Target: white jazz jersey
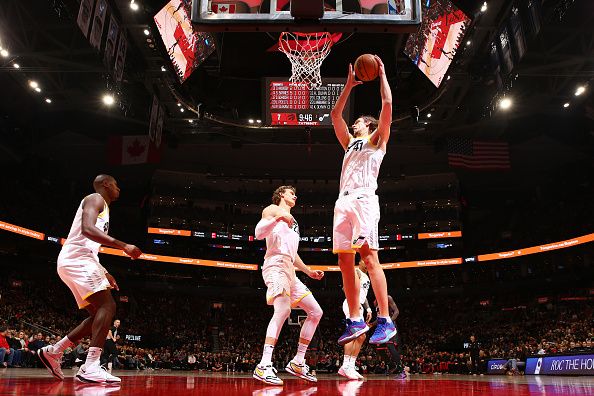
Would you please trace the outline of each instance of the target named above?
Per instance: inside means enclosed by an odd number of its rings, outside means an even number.
[[[377,188],[377,180],[381,164],[385,154],[383,150],[371,143],[368,136],[363,138],[354,138],[350,139],[344,156],[340,181],[340,192],[351,191],[357,189],[363,188],[375,191]]]
[[[82,222],[83,206],[84,198],[80,203],[68,236],[62,250],[66,250],[73,253],[80,250],[84,254],[90,251],[95,255],[98,255],[100,244],[89,239],[82,234]],[[108,233],[109,227],[109,206],[104,201],[104,208],[99,214],[95,226],[103,232]]]
[[[271,232],[266,238],[266,250],[265,259],[273,256],[280,255],[288,256],[291,260],[291,264],[296,258],[300,236],[299,231],[299,227],[297,222],[294,218],[291,228],[285,221],[278,221]]]
[[[363,306],[367,297],[369,289],[371,284],[368,276],[358,268],[356,268],[356,272],[359,277],[360,281],[360,285],[359,308],[359,315],[364,317],[364,313]],[[348,304],[346,299],[344,299],[342,308],[346,318],[350,318],[350,313]]]
[[[359,302],[362,306],[367,298],[371,283],[369,278],[367,274],[366,274],[358,268],[356,270],[359,276],[360,282],[360,293]]]
[[[72,292],[79,308],[85,307],[90,304],[86,299],[97,292],[111,288],[110,284],[106,276],[107,272],[99,262],[98,255],[100,244],[89,239],[82,234],[82,229],[83,199],[77,211],[70,231],[66,241],[60,252],[57,262],[57,272],[61,279],[69,288]],[[109,223],[109,209],[105,201],[103,210],[99,214],[95,226],[105,233],[108,233]]]

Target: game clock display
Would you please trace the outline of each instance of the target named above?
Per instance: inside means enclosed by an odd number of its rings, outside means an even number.
[[[312,89],[307,83],[290,83],[288,79],[276,78],[266,78],[264,83],[265,89],[265,118],[267,125],[276,126],[299,126],[328,127],[332,125],[330,117],[330,113],[344,87],[346,82],[345,78],[329,78],[323,79],[323,84],[318,88]],[[350,120],[350,103],[346,103],[344,115],[345,120]]]

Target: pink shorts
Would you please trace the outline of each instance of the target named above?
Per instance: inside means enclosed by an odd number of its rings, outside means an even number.
[[[280,295],[286,295],[290,297],[291,301],[291,306],[295,307],[303,298],[312,293],[296,276],[294,266],[289,257],[281,255],[277,255],[265,259],[262,269],[262,276],[267,287],[266,300],[269,305],[273,305],[275,298]]]
[[[379,250],[378,226],[380,217],[379,200],[377,195],[367,192],[359,192],[355,190],[340,196],[336,202],[334,211],[333,234],[333,253],[354,253],[366,243],[373,250]]]

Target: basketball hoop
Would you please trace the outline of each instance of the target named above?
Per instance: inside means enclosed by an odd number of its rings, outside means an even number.
[[[310,33],[290,32],[281,32],[279,39],[279,50],[286,54],[292,65],[292,74],[289,82],[298,83],[306,83],[312,88],[317,88],[321,86],[322,82],[320,74],[320,66],[329,53],[333,43],[333,38],[331,33],[327,32]]]

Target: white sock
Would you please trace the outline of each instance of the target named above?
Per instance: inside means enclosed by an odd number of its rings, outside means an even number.
[[[56,353],[60,353],[62,352],[69,347],[73,346],[74,345],[72,341],[66,336],[59,341],[55,344],[53,346],[53,352]]]
[[[350,357],[349,355],[348,366],[350,368],[354,368],[356,359],[356,357],[351,355]]]
[[[308,346],[308,344],[298,343],[298,347],[297,352],[293,360],[297,363],[299,364],[303,364],[305,360],[305,354],[307,350]]]
[[[89,347],[88,353],[87,356],[85,363],[85,367],[89,367],[91,365],[95,364],[99,365],[99,362],[102,351],[102,348],[96,347]]]
[[[363,321],[363,317],[361,316],[357,316],[359,317],[354,317],[348,318],[353,322],[358,322]]]
[[[347,368],[349,364],[351,356],[345,354],[343,360],[343,362],[342,367]]]
[[[263,366],[271,365],[272,364],[271,360],[275,345],[265,344],[263,349],[263,353],[260,365]]]
[[[351,356],[350,363],[350,368],[351,368],[355,369],[357,356]]]

